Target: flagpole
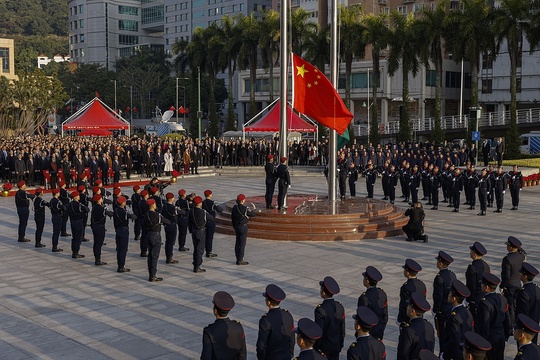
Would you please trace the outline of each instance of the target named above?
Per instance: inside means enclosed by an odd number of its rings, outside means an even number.
[[[287,124],[286,120],[287,114],[288,92],[288,71],[289,52],[287,44],[288,40],[288,1],[281,1],[280,32],[281,30],[280,39],[281,62],[280,71],[280,116],[279,149],[278,147],[279,157],[287,157]]]
[[[328,181],[329,187],[328,192],[328,196],[330,203],[335,205],[336,197],[336,178],[337,168],[336,164],[337,160],[337,140],[336,131],[333,129],[329,129],[329,144],[328,175]],[[330,55],[331,81],[335,89],[337,89],[338,76],[337,67],[338,40],[337,37],[337,0],[331,0],[332,7],[331,22],[331,46]],[[335,206],[332,206],[332,214],[335,214]]]

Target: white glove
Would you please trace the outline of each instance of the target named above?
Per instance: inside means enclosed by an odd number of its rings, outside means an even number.
[[[487,196],[488,195],[491,193],[487,192]]]
[[[505,191],[503,191],[503,194],[505,194]]]
[[[291,188],[291,185],[288,185],[288,188]]]

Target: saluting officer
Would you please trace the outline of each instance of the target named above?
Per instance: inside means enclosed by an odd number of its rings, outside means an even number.
[[[390,204],[394,204],[395,200],[396,192],[395,188],[396,188],[398,181],[399,174],[395,171],[395,167],[394,165],[390,165],[388,174],[387,175],[387,190],[390,202]]]
[[[493,211],[497,213],[502,213],[502,210],[504,202],[504,197],[505,191],[507,184],[507,174],[503,172],[503,167],[499,165],[498,171],[492,175],[492,184],[494,188],[495,197],[497,209]]]
[[[383,277],[379,270],[372,266],[368,266],[362,274],[363,278],[363,284],[366,288],[366,291],[362,293],[357,302],[357,307],[364,306],[372,310],[376,315],[378,319],[377,324],[371,327],[369,333],[374,337],[380,340],[383,340],[385,328],[388,321],[388,304],[387,295],[382,289],[377,287],[378,282],[382,280]]]
[[[36,224],[35,241],[35,248],[42,248],[46,246],[41,243],[42,235],[44,227],[45,221],[45,207],[50,207],[49,203],[42,199],[43,189],[39,188],[35,190],[34,209],[34,219]]]
[[[445,337],[440,339],[442,358],[446,360],[463,359],[463,352],[464,334],[469,331],[473,331],[473,317],[468,308],[463,305],[464,300],[470,296],[470,292],[466,285],[457,279],[452,282],[451,291],[448,297],[450,303],[452,307],[449,315],[444,324],[445,332]]]
[[[62,203],[66,208],[67,209],[70,202],[69,198],[69,194],[66,188],[66,183],[62,181],[59,183],[60,191],[60,196],[59,198]],[[62,223],[61,232],[60,236],[65,237],[71,236],[71,234],[67,233],[67,222],[69,218],[69,213],[70,212],[66,211],[62,214]]]
[[[423,318],[423,314],[431,309],[430,305],[423,294],[415,292],[411,296],[411,301],[407,308],[407,315],[409,320],[401,325],[400,330],[397,352],[397,359],[401,360],[418,359],[420,350],[425,349],[433,352],[435,344],[435,336],[433,326],[429,321]]]
[[[481,212],[477,215],[485,217],[488,203],[488,196],[492,187],[491,184],[491,177],[487,173],[487,169],[483,168],[480,176],[478,179],[478,196],[480,208]]]
[[[310,319],[306,318],[301,318],[298,322],[295,332],[297,335],[296,342],[300,349],[301,350],[297,357],[293,358],[293,360],[324,360],[327,358],[321,354],[313,348],[314,342],[322,336],[322,330],[319,325]]]
[[[190,204],[186,197],[186,190],[181,188],[178,192],[179,197],[175,204],[179,209],[184,211],[184,215],[180,214],[178,218],[178,239],[179,247],[178,251],[189,251],[189,248],[185,247],[188,230],[188,215],[190,211]]]
[[[159,194],[160,194],[160,191],[158,187],[152,187],[149,193],[150,197],[148,198],[155,200],[156,204],[156,211],[159,213],[161,213],[163,205],[163,203],[162,199]]]
[[[175,199],[174,194],[169,191],[166,195],[166,201],[161,212],[162,216],[170,221],[170,224],[164,226],[165,230],[165,244],[166,264],[177,264],[178,260],[173,259],[173,251],[176,240],[177,234],[177,223],[180,212],[184,214],[184,211],[176,207],[174,203]]]
[[[470,251],[470,256],[473,261],[468,266],[465,274],[466,280],[466,285],[471,294],[467,299],[469,304],[469,308],[475,319],[476,319],[476,310],[478,304],[483,297],[483,281],[482,274],[490,272],[490,266],[483,260],[483,256],[488,252],[480,242],[474,242],[474,244],[469,247]]]
[[[134,221],[134,236],[136,241],[141,239],[142,221],[139,204],[142,199],[140,187],[138,184],[133,187],[133,193],[131,197],[132,204],[132,208],[133,212],[137,217]]]
[[[30,200],[34,199],[35,196],[33,194],[29,194],[26,190],[26,182],[22,180],[17,183],[18,190],[15,195],[15,202],[19,219],[18,234],[18,242],[29,242],[30,240],[25,237],[26,229],[28,221],[29,216],[29,212]]]
[[[213,257],[217,257],[217,254],[213,253],[213,240],[216,226],[216,222],[215,218],[217,212],[221,213],[224,209],[220,206],[215,204],[215,203],[212,199],[213,194],[211,190],[208,189],[204,191],[205,198],[202,203],[202,207],[206,212],[212,216],[212,218],[208,218],[206,225],[205,245],[206,257],[208,258]]]
[[[156,276],[157,270],[157,265],[161,248],[162,241],[161,236],[161,225],[166,225],[170,224],[170,221],[157,212],[156,200],[152,199],[147,200],[148,210],[145,217],[145,225],[147,229],[148,243],[148,261],[149,281],[152,282],[162,281],[164,279]]]
[[[465,342],[464,346],[463,359],[467,360],[486,359],[486,352],[490,351],[492,347],[489,341],[480,335],[472,331],[464,333]]]
[[[474,210],[476,202],[476,188],[478,185],[478,176],[475,170],[475,166],[471,165],[469,169],[465,174],[466,197],[467,202],[469,206],[468,210]]]
[[[340,288],[337,282],[332,277],[328,276],[324,278],[324,280],[319,282],[320,290],[320,295],[324,302],[318,305],[314,313],[315,321],[321,328],[323,332],[322,336],[314,343],[314,349],[326,355],[327,359],[334,360],[339,359],[339,354],[344,345],[345,331],[345,310],[341,303],[334,300],[333,296],[340,292]]]
[[[514,360],[533,360],[540,359],[540,348],[533,340],[533,338],[538,337],[538,333],[540,332],[540,327],[538,322],[523,314],[519,314],[517,318],[516,327],[514,338],[518,344],[518,352]]]
[[[194,249],[193,254],[193,272],[200,273],[207,271],[200,267],[203,261],[202,256],[204,252],[204,248],[206,236],[206,223],[211,216],[202,208],[202,199],[199,195],[193,198],[193,206],[190,211],[189,215],[188,224],[189,230],[192,235]]]
[[[456,168],[454,173],[452,177],[452,198],[454,210],[451,211],[454,212],[459,212],[460,202],[460,196],[464,186],[464,179],[461,173],[461,169],[460,168]]]
[[[85,216],[90,210],[89,208],[83,205],[79,202],[80,196],[78,191],[73,191],[71,194],[72,200],[67,207],[71,225],[72,233],[73,232],[71,250],[72,248],[72,258],[76,259],[80,258],[84,258],[84,255],[79,254],[80,248],[84,233],[84,222]]]
[[[435,166],[429,176],[431,192],[431,197],[433,208],[432,206],[431,210],[438,210],[439,198],[439,189],[441,186],[442,180],[442,176],[439,171],[439,167]]]
[[[407,308],[411,301],[411,294],[416,293],[422,294],[425,298],[427,291],[425,284],[421,280],[417,279],[417,275],[423,268],[415,261],[411,259],[406,259],[405,263],[403,266],[403,274],[408,280],[401,286],[400,291],[400,295],[399,310],[397,320],[400,323],[407,322],[409,319]]]
[[[239,194],[237,197],[237,204],[235,204],[231,212],[231,218],[233,227],[235,231],[236,237],[235,247],[236,265],[247,265],[250,263],[244,260],[245,248],[247,240],[248,227],[248,223],[250,218],[255,216],[255,213],[249,210],[245,205],[245,200],[246,198],[244,194]]]
[[[508,254],[503,258],[501,266],[501,282],[500,287],[503,291],[509,307],[508,312],[510,324],[511,328],[515,322],[515,298],[516,294],[521,287],[520,278],[520,270],[522,267],[525,257],[522,248],[522,244],[520,240],[510,235],[505,243],[507,248]]]
[[[351,197],[355,197],[356,195],[356,183],[358,179],[358,171],[354,163],[355,162],[351,162],[347,173],[350,192]]]
[[[368,168],[364,173],[366,180],[367,194],[368,192],[367,198],[373,198],[374,194],[374,186],[376,181],[377,175],[377,173],[375,169],[374,171],[373,163],[368,164]]]
[[[79,193],[79,198],[80,198],[79,202],[83,205],[87,207],[89,207],[90,203],[88,196],[87,189],[84,185],[80,185],[76,188]],[[84,217],[83,226],[83,236],[82,240],[83,242],[87,242],[89,241],[85,236],[86,227],[88,222],[89,213],[85,213]]]
[[[235,304],[234,300],[229,293],[223,291],[219,291],[214,294],[213,301],[213,313],[216,319],[213,323],[204,328],[203,335],[203,346],[200,360],[246,360],[247,354],[244,329],[241,324],[237,321],[229,319],[228,314]]]
[[[122,196],[117,199],[118,206],[114,211],[113,220],[116,234],[117,266],[117,272],[122,273],[131,271],[125,267],[126,257],[128,249],[129,239],[129,219],[137,220],[137,215],[127,212],[126,207],[127,202],[125,197]]]
[[[443,251],[439,251],[438,255],[436,258],[436,265],[439,271],[434,280],[433,285],[433,311],[435,314],[435,325],[438,333],[440,350],[443,351],[443,341],[446,337],[444,325],[451,312],[452,306],[450,303],[449,297],[452,287],[452,282],[456,280],[456,276],[448,267],[454,260],[450,255]]]
[[[347,360],[381,360],[386,358],[386,353],[384,344],[379,339],[369,335],[378,322],[378,317],[372,310],[364,306],[360,306],[352,316],[355,321],[354,326],[356,334],[356,341],[351,344],[347,352]]]
[[[281,157],[281,162],[278,166],[276,170],[276,175],[279,180],[278,183],[278,205],[277,209],[280,210],[284,207],[285,199],[287,194],[287,190],[291,185],[291,181],[289,171],[287,165],[286,166],[287,161],[287,157]]]
[[[99,194],[93,195],[93,205],[91,213],[91,227],[93,234],[94,239],[93,250],[95,261],[95,266],[106,265],[107,263],[101,260],[101,252],[102,246],[104,242],[106,230],[105,225],[107,216],[111,217],[113,215],[112,211],[107,210],[103,205],[103,197]]]
[[[52,190],[52,198],[50,202],[51,219],[53,224],[52,245],[52,252],[61,252],[64,250],[58,247],[58,242],[61,231],[62,219],[62,213],[67,210],[62,204],[59,199],[60,191],[59,187]]]
[[[266,173],[265,182],[266,190],[265,194],[266,208],[271,209],[273,208],[272,204],[274,191],[275,191],[275,186],[277,179],[276,168],[273,163],[273,155],[267,155],[267,161],[265,167],[265,175]]]
[[[340,154],[337,165],[338,177],[338,183],[340,194],[340,200],[344,200],[346,195],[346,184],[348,168],[347,164],[348,164],[347,160],[345,158],[345,151],[341,151]]]
[[[524,314],[526,315],[538,323],[540,322],[540,287],[533,282],[534,277],[538,275],[538,270],[532,265],[528,263],[523,263],[522,267],[520,270],[520,279],[523,284],[522,288],[517,292],[516,299],[516,314]],[[533,339],[533,343],[537,344],[538,336],[537,334]]]
[[[511,210],[518,210],[519,202],[519,198],[520,192],[522,188],[523,178],[522,173],[518,170],[518,166],[514,164],[513,170],[508,173],[508,176],[510,180],[509,186],[511,195],[512,202],[512,206]]]
[[[140,245],[140,257],[148,257],[148,232],[147,227],[145,224],[145,220],[147,216],[148,210],[148,206],[147,202],[149,199],[149,194],[147,190],[143,190],[141,193],[141,200],[139,203],[139,212],[141,216],[141,237],[139,245]]]
[[[262,360],[290,360],[294,355],[294,321],[292,316],[287,310],[280,308],[280,303],[285,299],[286,295],[284,291],[278,286],[274,284],[269,284],[262,295],[265,297],[265,303],[268,308],[268,312],[261,317],[259,324],[258,336],[256,344],[257,359]]]

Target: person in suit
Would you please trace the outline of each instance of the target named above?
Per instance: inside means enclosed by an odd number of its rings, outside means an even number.
[[[288,188],[291,186],[291,181],[289,171],[287,165],[287,157],[281,157],[280,162],[276,170],[276,176],[278,179],[278,205],[277,210],[281,210],[284,206]]]
[[[496,144],[495,149],[497,157],[497,162],[499,167],[502,166],[503,158],[505,151],[505,145],[502,138],[503,137],[499,137]]]
[[[297,335],[296,340],[296,344],[300,347],[300,352],[297,357],[293,358],[293,360],[325,360],[326,357],[313,348],[315,341],[319,339],[322,335],[322,330],[319,325],[310,319],[306,318],[301,318],[298,322],[295,332]]]
[[[531,264],[524,262],[520,271],[520,279],[523,284],[520,290],[518,290],[516,297],[516,315],[522,314],[526,315],[538,323],[540,322],[540,288],[537,284],[533,283],[534,278],[538,275],[539,271]],[[538,340],[538,334],[536,334],[532,340],[533,343],[537,344]]]
[[[470,296],[470,292],[466,285],[459,280],[455,279],[452,283],[450,292],[448,298],[452,307],[449,315],[444,324],[444,337],[440,337],[440,342],[442,358],[446,360],[457,359],[461,359],[463,355],[464,334],[469,331],[473,331],[473,316],[469,310],[463,303],[466,298]]]
[[[229,319],[228,314],[235,304],[233,297],[228,293],[224,291],[219,291],[214,294],[213,301],[213,313],[216,319],[213,323],[204,328],[203,333],[203,345],[200,360],[246,360],[247,354],[244,329],[241,324],[237,321]]]
[[[397,319],[399,323],[407,322],[409,318],[407,307],[411,302],[411,297],[413,293],[421,294],[424,296],[428,293],[425,284],[421,280],[417,279],[417,275],[423,268],[415,261],[411,259],[406,259],[405,263],[403,266],[403,274],[407,281],[401,286],[400,291],[400,295],[399,310]]]
[[[115,154],[114,159],[112,164],[113,178],[114,183],[118,183],[120,180],[121,165],[120,162],[118,155],[116,155]]]
[[[485,138],[482,144],[482,151],[484,166],[487,167],[489,162],[490,155],[491,149],[491,145],[489,140]]]
[[[520,278],[520,273],[525,257],[524,253],[522,249],[522,244],[520,240],[510,235],[505,243],[508,253],[503,259],[501,266],[501,282],[500,287],[503,291],[509,307],[508,310],[509,324],[511,328],[515,322],[515,309],[516,305],[515,300],[516,294],[521,287]]]
[[[366,288],[366,291],[362,293],[357,302],[357,307],[364,306],[372,310],[376,315],[378,319],[377,324],[372,326],[369,332],[372,336],[380,340],[383,340],[385,328],[388,321],[388,302],[386,293],[382,289],[377,287],[378,282],[382,280],[383,277],[379,270],[372,266],[368,266],[362,274],[363,278],[363,284]]]
[[[294,321],[292,315],[286,310],[280,307],[281,302],[285,299],[286,295],[284,291],[278,286],[274,284],[269,284],[262,295],[265,297],[265,303],[268,308],[268,312],[263,315],[259,321],[259,325],[258,336],[256,344],[257,359],[262,360],[268,360],[291,359],[294,355]]]
[[[516,327],[514,334],[514,338],[517,342],[518,346],[518,352],[514,360],[531,360],[540,359],[540,348],[533,340],[533,338],[538,337],[538,333],[540,332],[540,327],[538,322],[523,314],[519,314],[517,318]]]
[[[374,326],[376,326],[379,320],[377,315],[370,309],[364,306],[359,306],[355,312],[357,313],[352,316],[355,321],[354,323],[354,327],[356,334],[356,341],[351,344],[347,352],[347,360],[381,360],[386,358],[386,354],[385,347],[381,340],[371,336],[371,332]]]
[[[402,323],[398,340],[397,357],[398,360],[418,359],[419,353],[423,348],[433,352],[435,344],[435,334],[433,326],[429,321],[423,318],[424,313],[430,310],[430,306],[428,302],[425,298],[424,294],[416,292],[411,295],[410,302],[407,307],[407,316],[409,321]]]

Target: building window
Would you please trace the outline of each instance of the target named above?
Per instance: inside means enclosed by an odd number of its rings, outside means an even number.
[[[78,42],[78,36],[76,35],[74,35],[74,43],[77,44]]]
[[[458,72],[453,72],[447,71],[446,74],[446,87],[449,88],[460,88],[461,86],[461,74]]]
[[[84,34],[80,34],[79,37],[79,41],[80,43],[84,43]]]
[[[493,92],[492,85],[492,79],[482,79],[482,93],[486,94],[491,93]]]
[[[119,5],[118,8],[118,13],[124,15],[128,15],[137,16],[138,14],[138,7],[126,6]]]
[[[77,10],[77,6],[76,6],[74,7],[73,8],[74,11],[73,14],[75,17],[78,13]]]
[[[137,32],[138,30],[138,22],[133,20],[119,20],[119,24],[118,26],[119,30],[128,31],[132,31]]]
[[[9,61],[10,63],[10,57],[9,48],[6,48],[0,47],[0,58],[2,61],[1,68],[3,73],[9,73],[10,71],[10,66]]]
[[[436,87],[436,71],[434,70],[427,70],[426,73],[426,81],[425,85],[428,86],[432,87]]]
[[[79,13],[82,14],[84,13],[84,5],[79,5]]]
[[[84,28],[84,19],[80,19],[79,22],[79,28],[82,28],[80,29]]]
[[[521,93],[522,89],[522,79],[523,78],[520,77],[516,78],[516,91],[517,93]]]
[[[399,12],[397,13],[403,14],[407,14],[407,6],[398,6],[397,10]]]
[[[482,68],[485,69],[492,69],[493,67],[493,57],[488,55],[484,55],[482,59]]]
[[[120,33],[119,38],[119,44],[122,45],[134,45],[138,44],[138,36],[128,35],[121,35]]]
[[[154,6],[147,8],[143,8],[141,12],[141,16],[142,22],[143,25],[160,22],[164,21],[164,6],[162,5],[157,5],[159,6]]]

